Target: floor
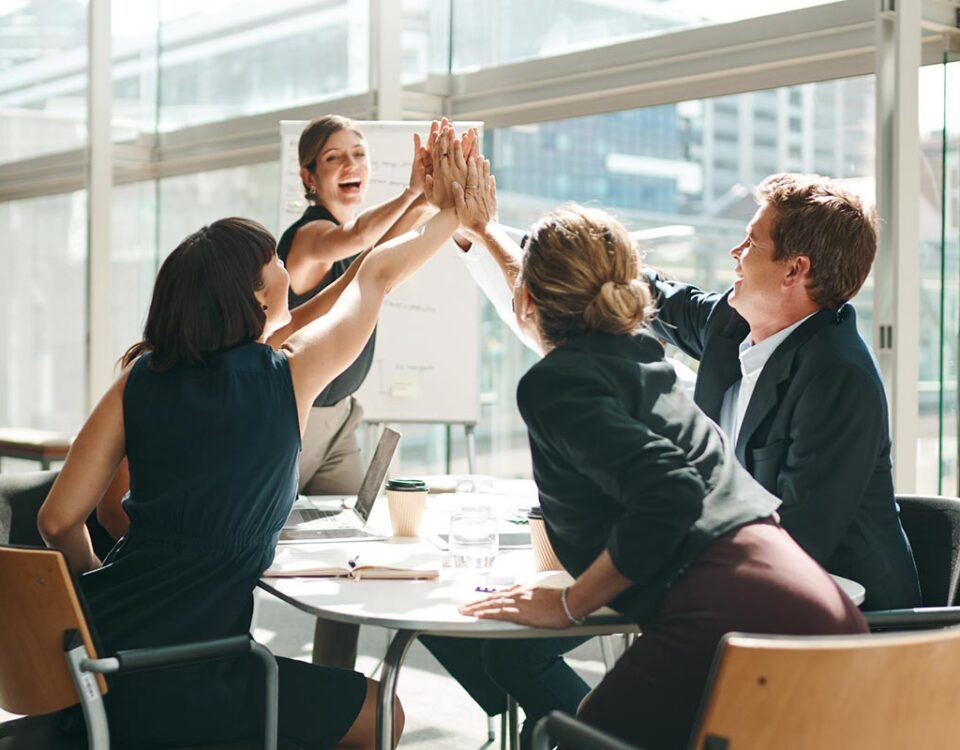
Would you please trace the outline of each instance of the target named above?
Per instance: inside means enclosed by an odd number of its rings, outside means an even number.
[[[398,693],[403,703],[407,720],[400,746],[412,750],[469,750],[500,747],[500,721],[495,719],[497,738],[493,743],[488,741],[486,716],[457,684],[449,678],[433,657],[418,642],[411,647],[400,673]],[[255,631],[256,638],[278,655],[309,660],[313,630],[313,618],[268,595],[262,594],[259,602]],[[371,676],[376,676],[387,642],[386,631],[376,628],[361,628],[357,668]],[[568,655],[568,660],[592,686],[601,679],[604,670],[597,638],[593,639]],[[12,717],[0,711],[0,722]]]

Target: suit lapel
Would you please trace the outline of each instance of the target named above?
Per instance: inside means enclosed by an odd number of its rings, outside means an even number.
[[[694,399],[697,405],[714,421],[719,422],[721,408],[724,396],[729,387],[741,377],[739,358],[739,346],[749,332],[746,322],[731,309],[732,314],[717,335],[708,339],[701,360],[700,372],[702,376],[698,375],[695,386]]]
[[[798,350],[818,331],[827,325],[840,322],[844,308],[839,311],[821,310],[790,334],[779,346],[764,366],[750,400],[740,429],[736,446],[736,454],[741,464],[746,467],[746,452],[755,432],[766,417],[778,404],[778,386],[791,376],[793,360]]]

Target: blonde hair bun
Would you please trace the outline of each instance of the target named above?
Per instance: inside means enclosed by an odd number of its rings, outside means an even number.
[[[642,326],[650,301],[650,294],[646,284],[638,279],[639,257],[627,231],[616,219],[600,210],[571,204],[547,214],[532,229],[521,265],[521,279],[537,309],[540,329],[546,342],[557,346],[589,331],[619,335],[632,333]]]
[[[586,307],[583,315],[587,330],[618,335],[631,333],[641,327],[644,320],[645,309],[649,302],[649,296],[641,281],[634,279],[627,282],[620,282],[609,280],[603,283],[595,297]]]

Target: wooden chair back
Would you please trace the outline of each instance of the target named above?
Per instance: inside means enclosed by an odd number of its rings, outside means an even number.
[[[960,693],[960,626],[939,631],[839,637],[794,637],[729,634],[720,644],[691,747],[700,750],[727,748],[734,750],[840,748],[847,750],[880,750],[909,747],[930,750],[956,747],[960,732],[960,713],[957,709],[957,697]]]
[[[30,715],[48,713],[78,703],[77,693],[64,656],[64,632],[71,629],[79,630],[90,657],[96,657],[93,641],[65,559],[58,550],[0,546],[0,600],[3,604],[3,613],[0,617],[0,708],[10,713]],[[102,694],[108,689],[102,676],[96,675]]]

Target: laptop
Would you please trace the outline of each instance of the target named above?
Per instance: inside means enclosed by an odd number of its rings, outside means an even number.
[[[381,436],[352,508],[342,507],[353,500],[353,496],[302,496],[297,499],[281,531],[279,543],[343,541],[381,540],[388,537],[368,527],[368,520],[385,478],[400,438],[400,433],[385,427]]]

